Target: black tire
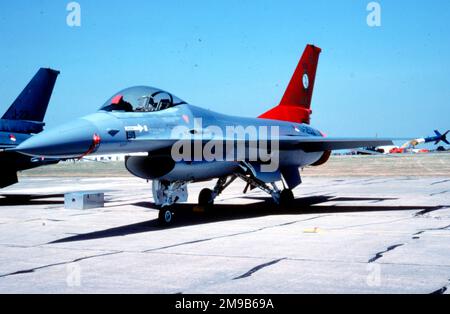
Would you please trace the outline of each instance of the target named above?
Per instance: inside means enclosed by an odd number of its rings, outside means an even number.
[[[209,207],[213,205],[214,204],[213,191],[210,189],[203,189],[200,193],[198,202],[199,206],[205,207]]]
[[[293,202],[295,198],[293,193],[292,190],[288,189],[284,189],[280,194],[280,204],[281,206],[285,206],[289,205]]]
[[[174,215],[171,209],[169,208],[163,208],[161,209],[160,209],[158,217],[159,224],[162,226],[169,226],[173,223],[174,217]]]

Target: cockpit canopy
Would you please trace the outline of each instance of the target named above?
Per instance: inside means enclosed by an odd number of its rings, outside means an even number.
[[[164,110],[182,104],[186,104],[186,102],[167,92],[156,88],[144,86],[138,86],[126,89],[116,94],[107,101],[100,109],[104,111],[113,111],[136,112],[152,112]]]

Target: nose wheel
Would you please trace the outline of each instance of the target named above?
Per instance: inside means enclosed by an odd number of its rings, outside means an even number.
[[[171,209],[169,208],[161,208],[159,212],[158,219],[160,225],[163,226],[170,226],[173,222],[174,215]]]

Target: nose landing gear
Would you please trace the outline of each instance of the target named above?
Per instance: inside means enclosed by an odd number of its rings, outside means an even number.
[[[153,196],[155,204],[160,207],[158,218],[160,225],[164,226],[168,226],[172,224],[174,219],[174,214],[171,206],[178,202],[186,202],[188,197],[187,186],[188,182],[179,181],[175,182],[171,182],[154,180],[153,183]]]
[[[174,215],[171,209],[172,208],[165,207],[160,209],[158,217],[158,221],[161,226],[169,226],[172,224]]]

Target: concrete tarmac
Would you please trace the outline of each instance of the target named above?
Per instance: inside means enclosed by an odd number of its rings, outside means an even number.
[[[114,178],[40,177],[22,178],[19,184],[1,191],[0,204],[0,293],[386,293],[450,293],[450,177],[363,177],[306,177],[302,186],[295,190],[296,200],[290,208],[278,209],[266,194],[257,189],[243,196],[244,183],[235,181],[217,200],[215,209],[208,213],[197,212],[195,204],[200,189],[213,186],[214,182],[191,184],[189,204],[176,206],[176,224],[169,229],[160,228],[156,221],[158,213],[152,203],[150,183],[131,177]],[[84,210],[65,210],[63,202],[63,193],[81,191],[105,191],[107,201],[104,208]]]

